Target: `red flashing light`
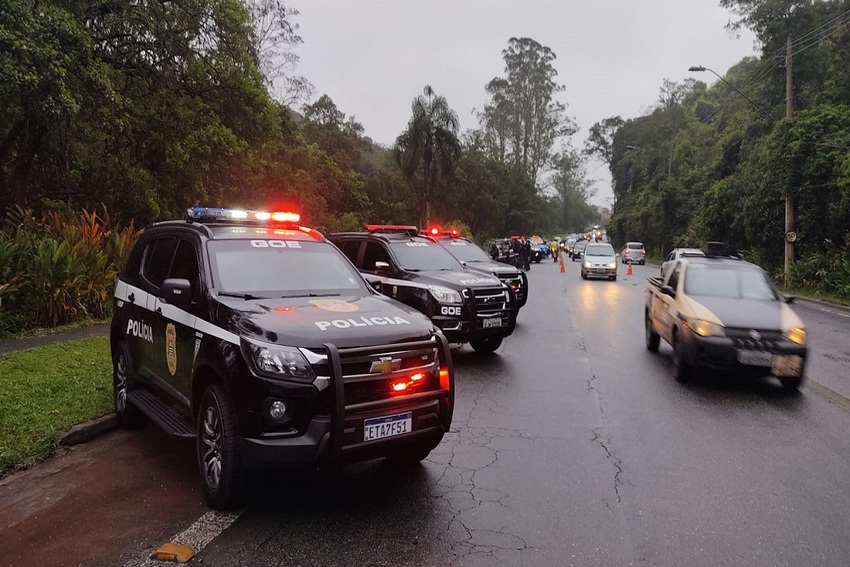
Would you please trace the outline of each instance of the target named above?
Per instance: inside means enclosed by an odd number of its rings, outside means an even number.
[[[440,368],[439,373],[440,388],[443,390],[448,390],[450,385],[449,374],[449,370],[446,368]]]
[[[440,230],[439,228],[435,226],[430,229],[430,234],[435,236],[440,234]]]
[[[275,312],[284,313],[292,312],[296,311],[297,308],[294,306],[281,306],[279,307],[275,307],[274,310]]]
[[[394,394],[406,393],[410,390],[423,384],[427,375],[424,373],[419,372],[411,375],[406,379],[402,378],[391,381],[390,385],[391,393]],[[441,378],[441,384],[442,382],[442,376]]]
[[[456,228],[452,228],[450,232],[451,236],[456,238],[457,237],[459,236],[459,232]]]
[[[277,211],[271,213],[271,220],[278,222],[283,222],[298,223],[300,220],[300,216],[298,213],[290,212],[285,212]]]
[[[407,382],[393,382],[391,385],[393,392],[401,392],[406,390],[408,386]]]

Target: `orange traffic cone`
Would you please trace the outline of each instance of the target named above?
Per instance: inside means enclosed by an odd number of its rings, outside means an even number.
[[[628,263],[628,267],[626,275],[629,276],[633,275],[632,264],[631,260],[629,260]]]
[[[564,256],[562,252],[559,256],[560,269],[560,273],[565,273],[565,272]]]

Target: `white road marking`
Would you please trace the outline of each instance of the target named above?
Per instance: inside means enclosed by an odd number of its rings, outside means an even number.
[[[197,556],[208,544],[238,519],[245,509],[231,512],[211,511],[206,513],[187,529],[171,538],[170,543],[182,544],[191,548]],[[140,567],[161,567],[165,565],[173,565],[173,562],[158,561],[149,557],[142,563],[136,565]],[[150,554],[154,553],[158,547],[150,550]]]

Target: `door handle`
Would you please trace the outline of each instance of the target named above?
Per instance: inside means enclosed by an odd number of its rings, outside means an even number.
[[[135,297],[134,293],[132,293],[128,296],[128,300],[132,303],[136,302],[135,301]]]

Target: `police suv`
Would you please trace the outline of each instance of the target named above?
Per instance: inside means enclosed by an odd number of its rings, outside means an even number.
[[[503,339],[513,332],[516,322],[516,297],[512,289],[493,276],[469,270],[439,244],[420,234],[417,227],[402,225],[366,225],[366,232],[332,233],[329,237],[381,293],[398,300],[426,314],[451,343],[468,343],[479,353],[491,353],[499,347]]]
[[[469,269],[478,272],[493,275],[512,289],[516,298],[518,310],[526,304],[528,297],[528,280],[525,273],[513,266],[498,262],[492,259],[486,252],[470,239],[460,236],[458,229],[443,230],[437,227],[431,227],[425,235],[432,240],[440,244]]]
[[[321,465],[386,457],[406,464],[423,460],[450,428],[454,399],[454,377],[447,339],[420,312],[375,292],[339,250],[315,230],[298,225],[299,215],[196,207],[188,210],[188,220],[157,223],[147,228],[136,243],[117,284],[111,332],[114,402],[119,421],[130,427],[145,415],[172,435],[196,439],[198,465],[207,502],[215,509],[237,505],[246,470],[295,464]]]

